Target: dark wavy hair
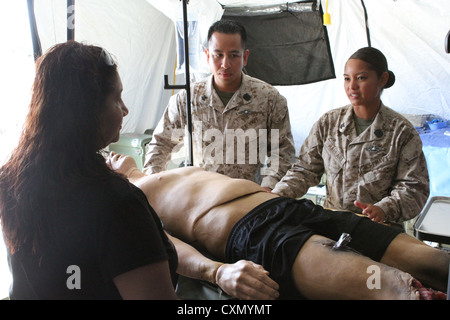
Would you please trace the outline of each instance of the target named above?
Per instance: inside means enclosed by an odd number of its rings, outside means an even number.
[[[395,82],[395,76],[393,72],[388,69],[388,65],[387,60],[384,54],[379,50],[375,48],[371,47],[365,47],[361,48],[351,55],[349,59],[358,59],[366,62],[377,74],[379,78],[384,72],[388,72],[389,77],[386,84],[385,84],[384,88],[388,88],[392,86]]]
[[[236,21],[232,20],[220,20],[215,22],[209,27],[207,38],[209,44],[209,42],[213,33],[216,32],[228,34],[240,34],[242,42],[242,46],[244,50],[246,47],[247,39],[247,35],[245,27],[240,23]]]
[[[32,89],[32,98],[19,142],[6,163],[0,169],[0,215],[5,243],[12,254],[27,242],[35,252],[39,246],[49,238],[46,228],[46,216],[57,213],[53,209],[56,202],[90,179],[100,179],[112,173],[98,151],[105,147],[100,132],[100,114],[105,108],[105,100],[118,76],[116,64],[105,59],[105,51],[101,48],[71,41],[54,46],[36,61],[36,74]]]

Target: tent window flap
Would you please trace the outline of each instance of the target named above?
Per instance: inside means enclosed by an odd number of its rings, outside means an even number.
[[[250,56],[247,65],[244,70],[247,74],[267,82],[273,85],[300,85],[335,78],[335,72],[331,54],[327,32],[323,24],[321,7],[316,5],[316,1],[304,1],[295,4],[281,5],[275,11],[271,5],[270,10],[264,11],[259,7],[253,14],[249,13],[249,8],[242,8],[241,15],[237,8],[225,8],[222,19],[236,20],[243,24],[247,31],[247,47],[250,51]]]

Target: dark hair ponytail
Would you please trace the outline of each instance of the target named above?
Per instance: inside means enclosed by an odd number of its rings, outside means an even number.
[[[394,73],[390,70],[386,71],[388,72],[389,76],[387,81],[384,87],[385,88],[390,88],[395,82],[395,77]]]
[[[369,64],[373,70],[377,72],[379,78],[384,72],[388,72],[389,76],[384,88],[390,88],[395,82],[395,76],[393,72],[388,69],[388,65],[387,60],[383,53],[379,50],[375,48],[371,47],[365,47],[358,50],[351,55],[349,59],[358,59],[363,61]]]

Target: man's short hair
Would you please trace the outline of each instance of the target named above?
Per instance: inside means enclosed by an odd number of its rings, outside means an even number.
[[[243,25],[240,23],[236,21],[230,20],[219,20],[212,24],[209,29],[208,34],[208,44],[210,40],[213,33],[216,32],[228,34],[234,34],[239,33],[241,37],[242,43],[243,48],[245,49],[246,45],[247,37],[246,31]]]

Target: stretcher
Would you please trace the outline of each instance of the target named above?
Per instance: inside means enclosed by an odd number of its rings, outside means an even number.
[[[237,300],[234,298],[225,293],[221,288],[208,282],[200,280],[188,278],[180,275],[179,274],[176,289],[177,296],[181,299],[186,300]]]

